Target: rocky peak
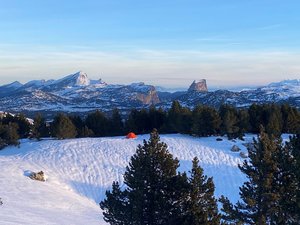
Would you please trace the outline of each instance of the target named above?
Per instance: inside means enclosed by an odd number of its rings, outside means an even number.
[[[192,84],[190,86],[188,90],[190,93],[190,91],[203,92],[207,92],[208,90],[207,86],[206,81],[205,79],[200,79],[202,80],[194,80]]]
[[[76,82],[76,84],[74,85],[81,86],[86,86],[90,84],[90,81],[86,73],[84,73],[81,71],[80,71],[74,75],[76,76],[74,77],[77,77]]]

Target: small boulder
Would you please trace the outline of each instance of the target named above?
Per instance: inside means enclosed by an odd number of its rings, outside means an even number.
[[[243,158],[247,158],[248,156],[249,155],[245,152],[240,152],[240,156]]]
[[[232,152],[239,152],[241,150],[237,145],[233,145],[231,149]]]
[[[41,171],[37,173],[33,172],[29,175],[30,178],[34,180],[43,181],[44,183],[45,179],[45,176],[43,171]]]
[[[221,138],[216,138],[216,141],[223,141],[223,139]]]

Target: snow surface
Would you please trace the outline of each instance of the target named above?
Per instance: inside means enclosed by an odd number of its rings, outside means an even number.
[[[0,197],[4,203],[0,208],[0,224],[6,225],[19,224],[25,225],[44,224],[48,225],[61,224],[75,224],[106,224],[102,218],[102,213],[98,204],[104,197],[105,191],[111,187],[112,182],[116,180],[123,183],[123,175],[126,167],[138,144],[142,144],[143,139],[149,140],[149,135],[141,135],[134,139],[126,139],[122,137],[90,138],[63,140],[50,140],[36,141],[22,140],[20,148],[14,147],[8,147],[0,152]],[[241,141],[230,141],[225,138],[221,141],[216,141],[216,137],[198,138],[185,135],[173,134],[175,135],[161,135],[161,140],[167,143],[172,154],[180,160],[180,171],[190,171],[192,158],[197,156],[206,175],[213,176],[216,187],[216,196],[224,195],[234,202],[238,200],[239,187],[246,178],[237,167],[243,161],[238,152],[229,151],[233,145],[239,146],[244,153],[246,150]],[[36,172],[43,170],[47,177],[47,182],[34,181],[28,178],[28,174],[32,171]],[[253,136],[248,135],[245,142],[252,140]]]

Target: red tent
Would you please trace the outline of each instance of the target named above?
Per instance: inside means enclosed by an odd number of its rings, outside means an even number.
[[[131,139],[138,137],[137,136],[135,133],[131,132],[127,134],[126,138]]]

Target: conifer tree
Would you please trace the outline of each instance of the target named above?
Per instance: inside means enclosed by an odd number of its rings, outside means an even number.
[[[118,109],[115,108],[112,113],[112,115],[110,119],[111,129],[110,127],[111,133],[111,134],[115,136],[116,135],[122,135],[124,132],[124,124],[123,124],[121,116]]]
[[[191,130],[193,135],[194,134],[200,136],[206,136],[215,135],[219,133],[221,121],[220,117],[217,111],[211,107],[199,105],[194,108],[193,112],[192,117],[193,122]]]
[[[238,125],[239,122],[237,114],[238,114],[236,109],[228,105],[222,105],[220,108],[219,113],[222,121],[221,126],[221,133],[227,135],[229,139],[236,138],[240,136],[240,132],[239,131],[240,129]]]
[[[167,121],[167,130],[171,133],[176,133],[180,132],[180,129],[181,125],[183,122],[181,118],[181,115],[182,107],[178,101],[173,101],[172,105],[169,111],[168,110]]]
[[[98,110],[94,112],[89,114],[86,119],[85,122],[86,126],[93,131],[94,135],[98,137],[106,136],[108,132],[109,128],[109,121],[105,115],[105,114]]]
[[[283,132],[286,133],[290,133],[295,134],[300,132],[300,115],[299,111],[295,108],[294,108],[287,104],[285,104],[281,106],[282,117],[283,121]]]
[[[238,112],[238,119],[239,117],[238,121],[239,133],[239,138],[242,139],[243,139],[243,137],[246,132],[250,132],[250,125],[249,118],[249,114],[247,109],[240,109]]]
[[[167,128],[165,127],[166,119],[166,113],[162,108],[156,109],[155,106],[151,106],[149,110],[149,121],[150,119],[151,129],[157,128],[156,129],[161,132],[162,129]]]
[[[85,125],[80,131],[80,137],[93,137],[94,136],[94,132]]]
[[[168,151],[166,144],[160,141],[157,131],[153,130],[148,141],[144,141],[143,145],[139,145],[135,154],[133,155],[124,175],[124,182],[127,188],[121,192],[118,184],[114,183],[112,192],[106,192],[106,199],[99,204],[104,211],[104,219],[111,224],[123,224],[121,223],[114,223],[114,221],[120,221],[124,224],[145,225],[182,225],[182,210],[183,196],[187,187],[187,179],[185,174],[178,174],[176,170],[179,166],[178,160],[174,158]]]
[[[70,116],[69,117],[69,118],[72,122],[75,127],[76,127],[77,137],[84,137],[81,132],[83,131],[85,125],[83,120],[82,120],[80,116],[72,115]]]
[[[228,199],[222,196],[220,200],[223,205],[222,211],[226,214],[222,218],[232,224],[258,224],[263,225],[272,224],[276,224],[278,209],[278,203],[281,195],[277,191],[278,186],[276,178],[278,174],[278,164],[277,157],[281,147],[281,142],[277,140],[274,140],[262,130],[258,138],[258,141],[254,140],[254,148],[249,150],[249,161],[245,160],[242,166],[240,166],[241,171],[246,174],[249,180],[244,183],[240,190],[240,196],[242,201],[240,201],[234,206],[230,203]]]
[[[151,133],[149,141],[144,141],[143,146],[138,146],[135,156],[133,155],[124,175],[124,183],[128,186],[127,190],[129,193],[129,200],[132,211],[132,218],[133,224],[146,225],[151,225],[168,224],[169,221],[174,210],[174,201],[177,196],[174,196],[175,189],[170,181],[174,179],[177,175],[176,169],[179,167],[179,163],[177,159],[173,159],[173,156],[168,152],[166,143],[160,142],[159,136],[156,130]]]
[[[264,113],[264,119],[266,130],[266,131],[269,135],[273,135],[279,138],[282,132],[282,124],[283,124],[282,120],[282,116],[281,112],[280,107],[274,104],[270,104],[272,105],[264,105],[264,109],[263,107]]]
[[[25,116],[24,114],[19,114],[14,116],[8,113],[2,120],[2,123],[5,125],[13,124],[17,124],[18,128],[17,131],[20,138],[26,138],[28,137],[30,132],[31,126],[28,120]]]
[[[35,117],[34,119],[34,123],[32,129],[32,136],[38,140],[40,140],[41,137],[44,137],[48,135],[47,133],[47,129],[45,120],[39,112]]]
[[[296,182],[296,186],[294,189],[295,194],[295,198],[294,198],[290,195],[285,196],[290,200],[289,202],[289,206],[288,210],[290,211],[292,215],[291,215],[294,219],[294,221],[297,221],[299,225],[300,223],[300,134],[297,134],[290,138],[290,140],[286,145],[287,150],[291,155],[293,160],[292,164],[289,160],[286,165],[289,169],[289,174],[288,172],[287,176],[290,182]],[[295,204],[291,204],[294,200]],[[289,188],[290,191],[293,188]]]
[[[135,132],[140,134],[147,133],[151,131],[151,126],[150,122],[149,115],[146,109],[136,110],[138,109],[132,109],[130,113],[126,122],[126,130],[129,132]]]
[[[52,135],[58,138],[59,139],[73,138],[76,137],[77,133],[76,128],[72,122],[69,118],[69,117],[65,115],[60,113],[55,117],[53,122],[52,125]]]
[[[297,172],[299,175],[299,166],[297,169],[297,157],[294,153],[294,151],[297,147],[297,141],[297,137],[293,137],[280,150],[277,158],[278,162],[278,169],[276,177],[276,187],[274,187],[279,195],[278,208],[278,212],[275,214],[276,218],[276,224],[294,224],[292,225],[300,224],[300,207],[299,178]],[[298,151],[300,146],[298,145]]]
[[[220,216],[218,213],[217,201],[214,197],[214,186],[212,178],[207,178],[203,173],[203,169],[199,165],[199,160],[195,157],[192,163],[192,168],[190,178],[188,179],[189,183],[189,187],[188,195],[185,200],[186,206],[184,214],[185,214],[185,219],[183,225],[220,225]]]
[[[251,127],[250,131],[254,133],[258,133],[261,131],[259,130],[261,125],[264,125],[263,116],[263,110],[261,105],[253,104],[249,107],[248,111],[249,115],[249,122]]]
[[[186,107],[182,107],[181,112],[181,124],[180,122],[179,132],[185,134],[189,134],[191,132],[192,120],[192,113],[190,109]]]
[[[0,149],[1,149],[9,145],[15,145],[15,146],[19,145],[19,141],[18,139],[20,138],[18,134],[18,125],[17,123],[9,122],[9,123],[4,125],[0,124]]]
[[[100,206],[103,211],[104,219],[107,222],[112,225],[127,225],[132,224],[130,220],[131,219],[129,206],[128,203],[128,195],[127,191],[121,191],[120,187],[118,182],[113,182],[111,191],[106,191],[106,199],[104,199],[101,203],[100,201]]]
[[[128,132],[133,132],[138,133],[139,129],[138,126],[139,128],[138,122],[137,124],[138,110],[136,109],[132,109],[129,114],[127,119],[125,123],[125,130]]]

